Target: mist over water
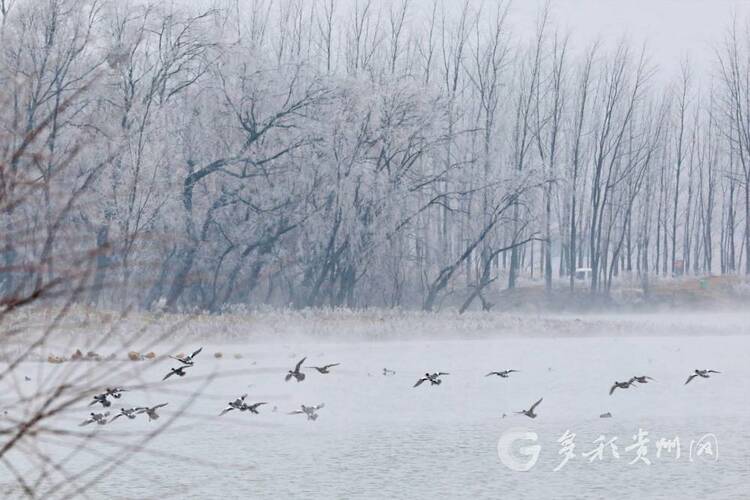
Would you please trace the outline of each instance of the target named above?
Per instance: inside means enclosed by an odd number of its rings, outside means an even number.
[[[750,312],[750,4],[736,0],[686,1],[522,0],[517,1],[381,0],[0,0],[0,498],[159,498],[750,498],[748,412]]]
[[[167,464],[163,456],[137,452],[114,474],[125,492],[119,497],[106,482],[92,486],[88,494],[118,498],[170,497],[189,480],[190,488],[177,495],[190,498],[309,496],[343,498],[425,498],[441,494],[456,497],[529,496],[533,498],[675,498],[729,498],[743,495],[748,473],[746,448],[750,445],[750,435],[744,427],[750,408],[736,393],[748,384],[744,352],[749,346],[746,335],[685,335],[677,328],[660,335],[612,335],[605,331],[583,338],[553,333],[526,339],[522,333],[471,340],[440,340],[340,341],[299,338],[227,343],[215,338],[203,343],[205,357],[185,379],[158,384],[140,393],[126,393],[114,407],[157,403],[169,395],[170,405],[161,412],[169,416],[211,373],[216,375],[173,428],[153,440],[145,449],[175,453],[180,456]],[[539,462],[528,472],[511,471],[498,457],[498,441],[505,432],[519,428],[538,433]],[[327,376],[308,369],[304,383],[284,382],[284,374],[304,355],[309,365],[340,362]],[[246,391],[249,401],[269,401],[257,415],[236,412],[216,417],[226,403]],[[98,434],[129,432],[136,436],[154,427],[145,420],[119,420],[95,430]],[[620,458],[616,460],[606,448],[603,460],[590,461],[581,455],[594,449],[598,436],[617,437]],[[25,390],[32,391],[34,383],[65,367],[28,362],[20,370],[33,376]],[[640,429],[648,432],[647,457],[652,463],[631,463],[637,451],[625,451]],[[709,434],[715,435],[718,457],[690,455],[691,443]],[[170,364],[166,361],[136,363],[141,380],[159,380]],[[566,431],[575,433],[575,457],[555,473],[562,458],[558,441]],[[656,380],[608,395],[612,381],[647,374]],[[441,386],[411,387],[425,371],[449,371]],[[681,457],[665,452],[657,459],[656,440],[677,438],[681,444]],[[325,402],[316,421],[288,413],[302,404],[312,405]],[[722,374],[685,384],[685,379],[696,368],[720,367]],[[512,413],[526,408],[542,397],[536,420]],[[484,376],[489,371],[512,368],[520,371],[506,379]],[[96,458],[80,455],[67,465],[73,470],[83,468]],[[65,453],[65,449],[49,445],[49,453]],[[70,430],[78,429],[76,420],[68,417]],[[225,356],[216,360],[211,353],[222,352]],[[598,415],[609,412],[613,418],[603,419]],[[200,346],[185,344],[184,352]],[[396,372],[383,376],[383,367]],[[10,489],[11,478],[2,481]]]

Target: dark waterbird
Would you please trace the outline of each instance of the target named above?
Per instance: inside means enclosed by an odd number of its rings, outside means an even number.
[[[168,374],[164,376],[163,381],[174,375],[181,377],[185,376],[186,374],[185,370],[193,365],[184,365],[177,368],[171,368],[169,373]]]
[[[104,395],[105,394],[114,398],[118,399],[122,397],[122,393],[127,391],[128,390],[121,387],[117,387],[109,388],[110,387],[106,388]]]
[[[123,416],[129,419],[135,419],[137,414],[139,413],[138,408],[121,408],[119,413],[112,418],[109,422],[112,422],[118,418]]]
[[[172,356],[168,356],[171,358],[176,360],[180,362],[186,366],[192,366],[194,363],[194,358],[202,351],[203,347],[201,347],[189,355],[180,357]]]
[[[339,365],[341,363],[335,363],[331,364],[328,364],[321,367],[316,366],[312,366],[310,367],[318,371],[319,373],[324,374],[329,374],[330,372],[330,368],[334,367]]]
[[[295,378],[299,383],[305,379],[305,374],[300,371],[302,365],[306,359],[304,356],[295,366],[294,370],[289,370],[285,377],[285,381],[289,381],[291,378]]]
[[[102,394],[98,394],[93,396],[93,401],[89,403],[89,406],[91,406],[98,403],[102,405],[102,406],[106,408],[111,406],[111,402],[107,399],[107,395],[108,394],[104,393]]]
[[[160,417],[156,411],[157,410],[164,407],[168,405],[168,403],[164,403],[149,407],[136,407],[136,414],[144,413],[149,417],[149,421],[156,420]]]
[[[109,412],[101,413],[94,413],[90,413],[90,416],[91,417],[79,424],[79,426],[84,426],[88,425],[92,423],[96,423],[100,425],[105,425],[107,422],[107,417],[109,416]]]
[[[251,405],[244,405],[245,409],[251,413],[255,414],[259,414],[258,408],[263,405],[269,404],[266,402],[258,402]]]
[[[541,398],[536,402],[527,410],[522,410],[518,412],[515,413],[520,414],[522,414],[532,419],[537,417],[537,415],[534,410],[538,405],[542,402],[543,398]]]
[[[228,412],[236,409],[237,410],[243,411],[247,410],[247,406],[244,401],[248,394],[244,394],[227,404],[229,405],[218,415],[221,416]]]
[[[450,374],[446,372],[437,372],[431,374],[427,373],[415,383],[413,387],[417,387],[423,383],[429,381],[431,386],[439,385],[443,382],[439,377]]]
[[[643,375],[645,376],[635,376],[633,377],[628,381],[632,383],[636,382],[640,384],[647,384],[649,380],[650,381],[654,380],[652,377]]]
[[[721,372],[714,370],[705,370],[695,369],[693,374],[688,377],[684,385],[686,385],[691,382],[694,378],[698,377],[705,378],[710,378],[709,374],[713,373],[716,374],[720,374]]]
[[[628,381],[622,382],[615,381],[611,388],[610,389],[609,394],[612,395],[615,390],[619,388],[620,389],[627,389],[631,387],[635,387],[635,380],[636,379],[632,378]]]

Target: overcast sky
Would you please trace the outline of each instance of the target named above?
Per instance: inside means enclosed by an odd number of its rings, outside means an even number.
[[[689,53],[695,74],[703,76],[711,70],[714,58],[714,48],[722,39],[734,16],[744,22],[750,13],[750,1],[746,0],[552,0],[552,17],[558,27],[569,30],[576,45],[600,37],[606,41],[616,41],[625,36],[636,45],[645,42],[652,61],[660,67],[662,77],[679,70],[680,61]],[[511,5],[511,27],[519,36],[523,32],[532,33],[537,13],[546,0],[514,0]]]
[[[678,74],[681,61],[689,55],[695,76],[703,80],[712,71],[715,58],[714,49],[720,42],[735,17],[744,24],[750,17],[750,0],[550,0],[552,7],[552,23],[561,30],[570,33],[572,49],[599,39],[606,43],[614,43],[626,37],[635,48],[646,42],[651,62],[658,66],[660,79]],[[510,14],[507,25],[516,37],[533,36],[537,16],[547,0],[510,0]],[[433,0],[410,0],[410,20],[419,23],[428,20]],[[337,0],[337,13],[346,20],[357,0]],[[437,0],[444,2],[446,10],[458,13],[464,0]],[[213,0],[171,0],[177,3],[214,5]],[[473,7],[490,7],[495,0],[468,0]],[[373,5],[387,11],[389,3],[399,3],[401,0],[376,0]],[[245,5],[251,4],[251,0],[238,0]]]

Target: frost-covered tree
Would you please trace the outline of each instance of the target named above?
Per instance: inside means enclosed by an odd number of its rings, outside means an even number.
[[[504,288],[524,288],[542,278],[548,294],[578,293],[577,288],[605,296],[622,281],[637,277],[647,290],[650,276],[750,270],[750,219],[747,116],[747,45],[739,26],[729,30],[714,79],[704,84],[684,69],[680,74],[655,76],[646,54],[626,44],[577,46],[574,36],[559,31],[549,8],[541,11],[536,31],[529,37],[515,33],[507,3],[301,0],[197,3],[99,0],[0,0],[0,153],[9,157],[0,181],[8,200],[26,183],[40,182],[39,194],[21,205],[7,203],[0,214],[0,287],[6,297],[40,279],[54,280],[63,270],[60,255],[97,250],[90,291],[83,300],[105,306],[165,304],[168,308],[218,311],[234,306],[351,307],[385,306],[436,309],[445,304],[492,309]],[[592,267],[592,282],[575,284],[575,269]],[[28,157],[8,155],[26,142],[35,146]]]

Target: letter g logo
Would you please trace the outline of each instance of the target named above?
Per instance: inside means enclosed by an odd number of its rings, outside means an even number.
[[[516,443],[520,441],[529,441],[535,443],[539,440],[537,433],[521,428],[513,428],[505,431],[498,440],[497,448],[498,456],[503,464],[510,469],[514,471],[523,472],[529,471],[537,463],[541,449],[541,446],[537,444],[518,447],[518,453],[514,455],[513,451],[517,446]]]

